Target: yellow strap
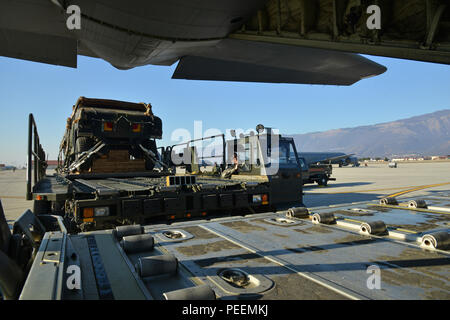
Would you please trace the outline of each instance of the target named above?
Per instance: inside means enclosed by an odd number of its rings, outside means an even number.
[[[152,116],[153,118],[154,115],[152,111],[152,106],[149,102],[148,104],[141,102],[142,106],[143,104],[146,109],[145,115],[150,116]]]

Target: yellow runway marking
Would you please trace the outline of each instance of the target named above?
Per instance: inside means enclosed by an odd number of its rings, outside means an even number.
[[[329,192],[325,194],[338,194],[359,193],[370,192],[379,191],[396,190],[400,190],[405,189],[405,190],[386,196],[389,197],[393,197],[410,192],[421,190],[426,188],[430,188],[445,185],[450,184],[450,182],[445,182],[447,183],[443,183],[430,185],[414,186],[404,187],[382,188],[378,189],[360,190],[349,191],[337,192]],[[305,193],[308,195],[318,195],[318,193]]]
[[[378,189],[360,190],[351,191],[335,192],[329,192],[326,194],[339,194],[356,193],[370,192],[377,191],[394,190],[412,188],[410,187],[394,187],[392,188],[382,188]],[[314,195],[314,193],[308,193],[308,195]]]
[[[443,183],[437,184],[427,185],[416,187],[415,187],[412,189],[410,189],[393,194],[392,194],[387,197],[395,197],[403,194],[420,190],[428,188],[436,187],[445,185],[450,184],[450,182],[445,182],[447,183]]]

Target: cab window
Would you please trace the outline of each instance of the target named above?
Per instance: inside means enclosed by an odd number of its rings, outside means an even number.
[[[303,158],[299,158],[300,165],[302,170],[306,170],[306,166],[305,162]]]
[[[297,159],[291,142],[283,140],[279,142],[278,151],[279,159],[271,159],[274,163],[278,162],[280,166],[295,167],[293,166],[298,167]],[[275,156],[276,152],[276,148],[272,147],[273,149],[272,157]]]

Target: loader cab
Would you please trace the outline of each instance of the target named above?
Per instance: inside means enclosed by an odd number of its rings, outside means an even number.
[[[309,167],[305,159],[306,158],[300,157],[299,156],[299,161],[302,173],[303,172],[304,172],[308,171]]]
[[[231,163],[232,155],[237,154],[239,166],[239,170],[235,176],[236,180],[246,176],[264,177],[271,185],[271,197],[278,202],[282,202],[286,199],[299,199],[291,204],[294,205],[302,204],[302,168],[293,138],[285,137],[281,135],[273,133],[272,128],[266,128],[261,125],[257,125],[257,134],[251,134],[229,141],[227,145],[227,163]]]
[[[268,175],[266,176],[276,175],[280,172],[292,171],[299,173],[301,166],[296,150],[295,144],[292,138],[284,137],[281,135],[273,133],[271,128],[265,128],[260,125],[257,127],[259,130],[258,134],[250,134],[227,142],[227,163],[230,164],[234,154],[237,154],[240,170],[240,174],[255,175]]]

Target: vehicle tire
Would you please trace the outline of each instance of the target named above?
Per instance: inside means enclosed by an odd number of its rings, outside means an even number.
[[[329,179],[325,176],[322,177],[318,180],[317,181],[318,185],[323,186],[327,186],[328,180]]]
[[[51,202],[50,202],[46,200],[34,200],[33,203],[33,213],[36,215],[46,214],[50,214],[51,212]]]

